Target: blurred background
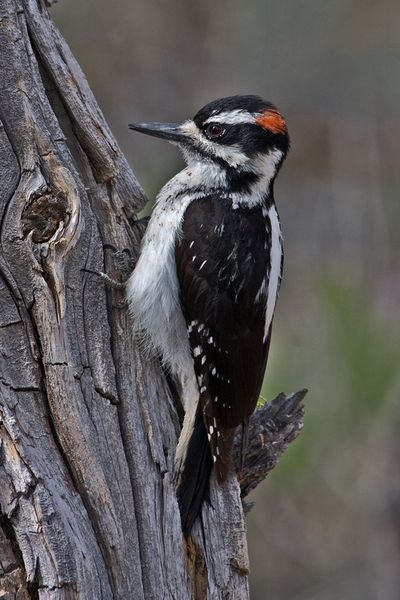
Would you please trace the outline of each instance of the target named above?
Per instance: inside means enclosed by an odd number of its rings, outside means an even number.
[[[160,186],[183,165],[180,157],[172,146],[128,131],[127,122],[151,120],[178,121],[195,114],[202,105],[216,97],[240,93],[257,93],[276,103],[287,118],[293,148],[274,188],[284,230],[286,255],[284,280],[275,321],[272,349],[263,395],[270,399],[279,392],[307,388],[305,428],[267,480],[252,495],[256,504],[248,518],[252,600],[398,600],[400,596],[400,329],[400,202],[399,138],[400,134],[400,4],[398,0],[305,0],[301,2],[277,2],[270,0],[206,0],[192,3],[186,0],[84,0],[57,3],[51,13],[82,67],[112,129],[149,198],[153,199]]]

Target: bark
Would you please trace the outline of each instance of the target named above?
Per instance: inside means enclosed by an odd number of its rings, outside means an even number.
[[[246,497],[267,475],[276,465],[280,456],[287,448],[289,443],[293,441],[299,434],[303,426],[304,407],[302,402],[308,390],[303,390],[288,396],[282,393],[272,401],[256,411],[250,420],[248,438],[248,445],[246,449],[245,458],[242,469],[240,468],[241,436],[237,435],[235,439],[235,455],[242,500]],[[251,504],[245,504],[246,508],[250,508]]]
[[[143,357],[131,336],[127,310],[118,306],[123,298],[121,291],[105,289],[101,279],[82,273],[82,268],[105,270],[114,277],[122,257],[136,256],[141,228],[131,223],[146,199],[104,120],[77,62],[50,19],[43,0],[3,0],[0,5],[0,597],[54,599],[163,599],[216,598],[248,599],[248,558],[240,488],[234,475],[223,488],[212,484],[211,499],[187,544],[180,531],[179,511],[172,486],[172,464],[180,422],[165,378],[157,361]],[[293,431],[299,431],[302,411],[293,411]],[[258,474],[265,473],[265,455]],[[253,418],[255,429],[264,419]],[[247,463],[241,476],[245,483]],[[282,421],[276,431],[282,436]]]

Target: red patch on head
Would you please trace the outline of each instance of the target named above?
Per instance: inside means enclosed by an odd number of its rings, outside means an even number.
[[[275,134],[286,134],[286,124],[283,118],[277,110],[268,109],[259,115],[256,119],[256,123],[268,131]]]

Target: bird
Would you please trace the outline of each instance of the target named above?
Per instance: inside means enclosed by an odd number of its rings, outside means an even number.
[[[135,331],[142,341],[147,351],[159,357],[174,383],[185,412],[175,457],[175,482],[183,534],[189,536],[205,501],[210,503],[210,479],[213,471],[217,484],[222,484],[232,471],[231,458],[235,429],[240,425],[247,431],[248,422],[257,405],[267,363],[274,313],[282,277],[283,253],[280,221],[274,199],[274,182],[290,146],[286,122],[275,105],[255,95],[237,95],[214,100],[206,105],[192,118],[179,123],[138,123],[129,125],[129,129],[169,141],[181,150],[186,166],[161,188],[143,238],[137,264],[126,285],[126,298]]]

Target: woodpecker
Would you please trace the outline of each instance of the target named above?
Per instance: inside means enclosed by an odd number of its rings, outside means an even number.
[[[217,482],[222,483],[228,477],[234,430],[239,425],[246,426],[257,404],[267,362],[274,312],[282,275],[283,257],[281,229],[273,193],[274,181],[289,149],[289,139],[285,120],[274,105],[253,94],[219,99],[204,106],[194,117],[180,124],[146,123],[129,125],[130,129],[169,141],[179,147],[187,165],[161,189],[143,239],[138,263],[127,283],[126,293],[134,328],[150,352],[158,355],[175,382],[183,404],[185,415],[175,459],[177,493],[183,532],[187,536],[200,512],[203,501],[209,499],[209,481],[213,468]]]

